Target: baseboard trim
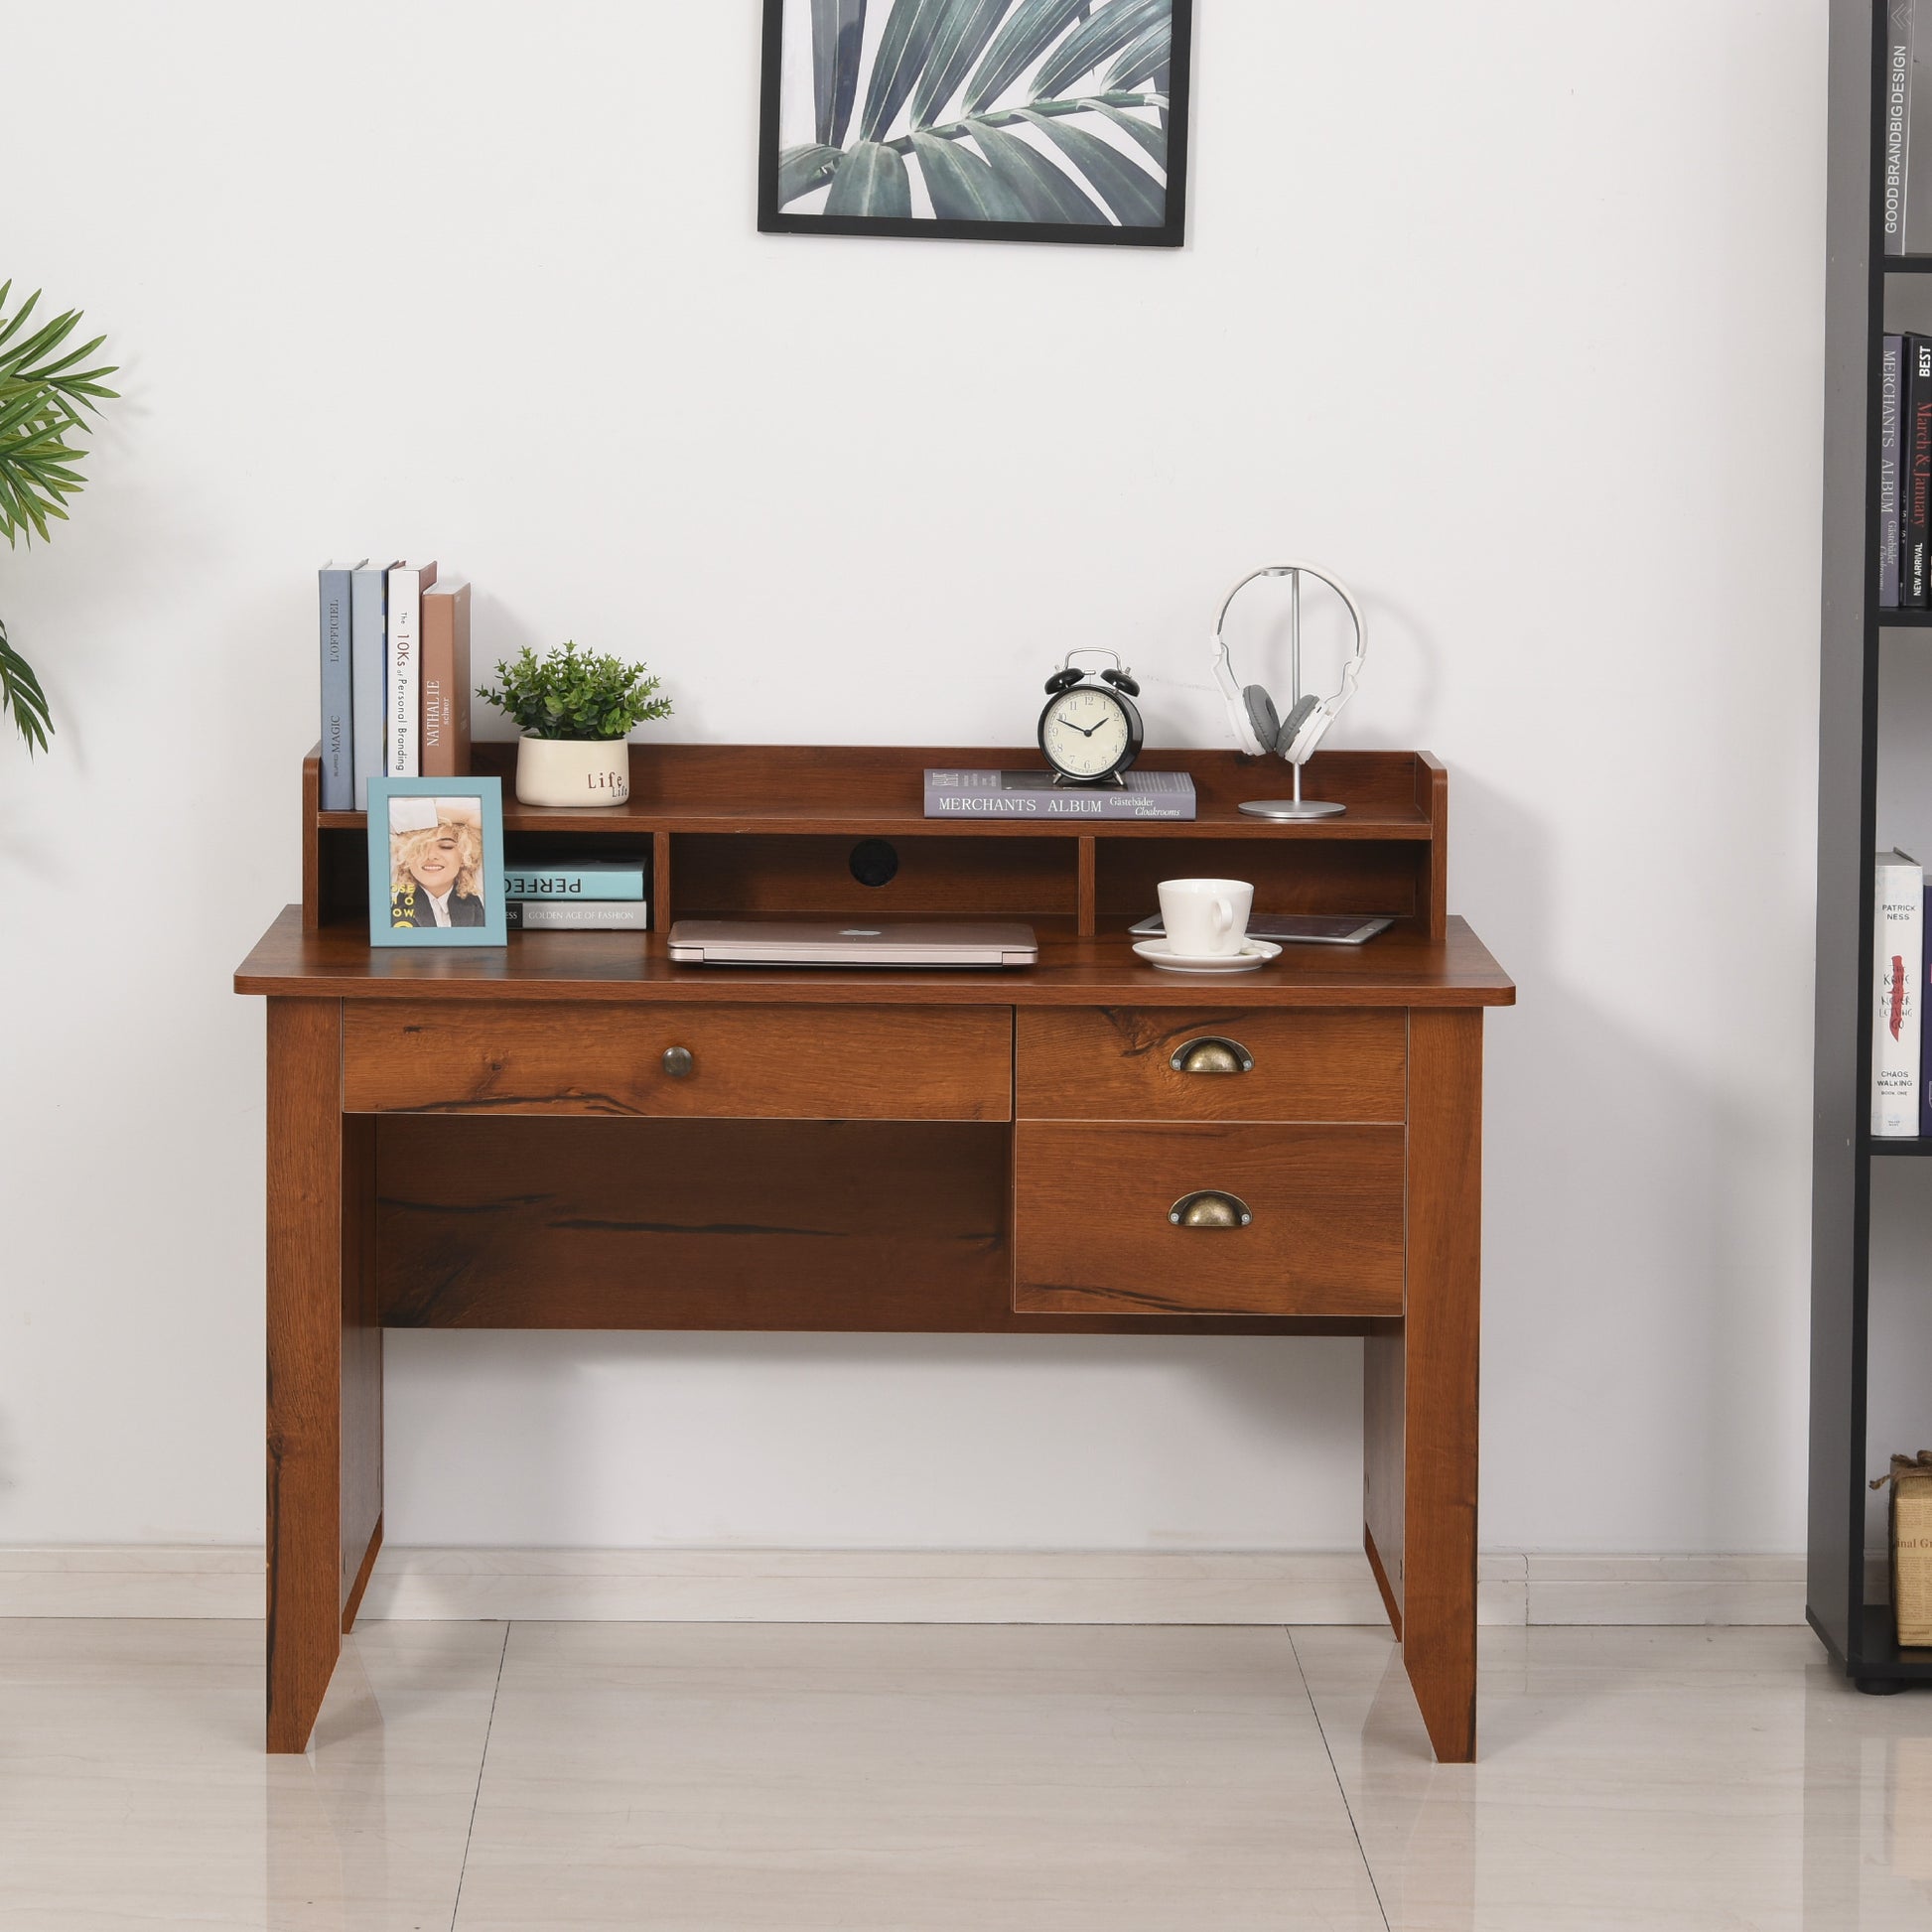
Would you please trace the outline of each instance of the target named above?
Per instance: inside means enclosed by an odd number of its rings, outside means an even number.
[[[386,1548],[367,1580],[360,1619],[1299,1624],[1377,1624],[1387,1621],[1382,1597],[1364,1553],[1195,1553],[766,1551],[543,1551]],[[1484,1625],[1797,1624],[1804,1620],[1804,1559],[1793,1556],[1559,1556],[1492,1553],[1479,1560],[1479,1618]],[[140,1547],[0,1549],[0,1616],[116,1617],[256,1617],[262,1615],[264,1556],[251,1547]]]

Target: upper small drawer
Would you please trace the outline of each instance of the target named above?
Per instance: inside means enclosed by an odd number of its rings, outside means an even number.
[[[590,1003],[553,1006],[433,1005],[383,1002],[345,1002],[344,1029],[345,1111],[820,1119],[1008,1120],[1011,1108],[1011,1008],[639,1006]]]
[[[1398,1123],[1406,1118],[1406,1016],[1400,1011],[1219,1008],[1022,1008],[1017,1015],[1016,1116],[1033,1119]]]

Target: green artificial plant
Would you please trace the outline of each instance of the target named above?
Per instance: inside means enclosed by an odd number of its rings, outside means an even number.
[[[580,653],[574,641],[567,641],[540,659],[527,644],[515,659],[497,664],[500,687],[480,687],[479,695],[507,714],[525,735],[552,740],[609,741],[623,738],[636,725],[670,715],[671,700],[655,696],[661,683],[642,663],[626,664],[615,656]]]
[[[101,379],[115,372],[114,366],[79,367],[104,342],[104,336],[57,356],[81,320],[79,311],[67,311],[30,334],[22,334],[41,296],[37,290],[7,319],[11,280],[0,284],[0,528],[12,548],[20,538],[49,540],[49,518],[66,520],[65,500],[77,492],[85,481],[74,467],[81,454],[68,439],[88,427],[83,412],[97,413],[97,400],[118,397]],[[30,752],[45,749],[52,726],[49,702],[33,668],[13,646],[0,620],[0,712],[11,715]]]

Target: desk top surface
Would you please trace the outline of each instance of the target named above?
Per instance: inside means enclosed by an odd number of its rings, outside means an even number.
[[[542,931],[513,933],[504,948],[371,948],[359,927],[346,924],[304,934],[298,905],[285,908],[235,974],[237,993],[280,997],[579,1002],[1064,1006],[1094,1005],[1192,1006],[1238,1001],[1243,1007],[1477,1007],[1513,1005],[1514,985],[1461,917],[1450,917],[1443,942],[1392,929],[1358,947],[1290,945],[1279,960],[1250,974],[1208,977],[1163,972],[1136,959],[1124,929],[1080,939],[1066,920],[1035,918],[1041,962],[1032,970],[960,971],[681,966],[667,960],[662,933]]]

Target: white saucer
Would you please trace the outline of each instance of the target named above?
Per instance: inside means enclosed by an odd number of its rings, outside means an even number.
[[[1224,974],[1251,971],[1280,956],[1283,946],[1250,936],[1238,952],[1230,954],[1202,955],[1183,955],[1175,953],[1166,938],[1152,938],[1135,943],[1133,949],[1136,954],[1160,969],[1185,973]]]

